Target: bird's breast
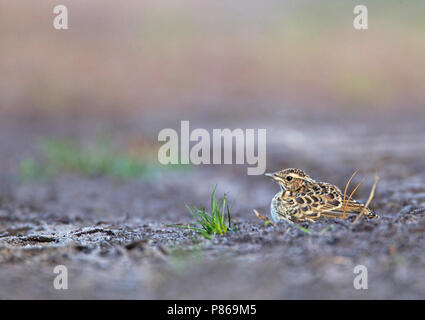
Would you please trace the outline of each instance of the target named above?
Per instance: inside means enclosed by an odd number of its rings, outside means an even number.
[[[278,192],[273,198],[271,202],[271,205],[270,212],[273,222],[276,223],[280,220],[278,212],[279,212],[279,208],[280,198],[282,194],[282,192]]]

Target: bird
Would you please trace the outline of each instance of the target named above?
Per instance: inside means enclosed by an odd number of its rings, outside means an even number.
[[[368,218],[376,218],[378,217],[371,209],[367,208],[361,203],[352,199],[344,199],[344,195],[338,187],[329,183],[323,182],[318,182],[313,179],[301,169],[293,168],[289,168],[272,173],[264,173],[279,185],[281,190],[274,196],[271,202],[271,216],[274,223],[277,223],[283,220],[293,223],[298,223],[307,221],[314,222],[324,217],[339,218],[345,218],[347,214],[362,214]]]

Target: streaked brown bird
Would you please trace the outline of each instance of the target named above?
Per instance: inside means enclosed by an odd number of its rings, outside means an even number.
[[[363,213],[367,218],[376,218],[378,216],[360,202],[350,199],[345,199],[340,189],[336,186],[328,183],[318,182],[314,180],[302,170],[293,168],[289,168],[273,173],[266,173],[265,175],[270,177],[280,186],[281,191],[276,194],[272,200],[271,205],[271,217],[275,223],[284,220],[293,223],[308,221],[314,222],[323,217],[345,218],[345,214],[359,214]]]

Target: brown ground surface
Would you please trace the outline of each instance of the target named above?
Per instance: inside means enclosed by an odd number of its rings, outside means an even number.
[[[0,120],[0,259],[0,298],[196,298],[284,298],[288,299],[307,298],[319,299],[336,298],[425,298],[425,161],[425,131],[422,114],[402,117],[398,114],[340,115],[295,113],[289,109],[264,109],[259,113],[246,115],[232,122],[232,113],[238,109],[204,112],[201,118],[179,112],[177,119],[190,119],[192,127],[219,128],[268,128],[267,171],[290,167],[301,167],[316,179],[333,183],[343,188],[350,174],[358,167],[368,179],[357,196],[364,201],[370,189],[375,168],[379,169],[380,181],[372,206],[382,219],[370,221],[362,220],[354,226],[348,221],[326,220],[304,226],[311,230],[311,235],[288,224],[264,227],[252,213],[253,207],[268,215],[270,200],[277,191],[277,186],[261,176],[247,176],[244,166],[197,166],[188,170],[171,172],[146,180],[121,181],[105,177],[87,177],[77,174],[62,174],[49,181],[23,183],[18,180],[17,164],[23,157],[37,153],[36,141],[42,136],[66,137],[71,136],[79,140],[90,140],[100,128],[108,127],[116,144],[140,135],[154,142],[160,129],[168,126],[177,127],[179,123],[169,112],[165,119],[158,115],[135,115],[130,117],[68,116],[48,117],[3,115]],[[211,188],[216,183],[219,196],[225,191],[235,203],[233,218],[235,231],[209,241],[182,230],[166,227],[170,223],[186,223],[192,220],[182,202],[208,205]],[[53,288],[53,267],[59,264],[67,265],[69,272],[69,290],[59,292]],[[367,265],[369,272],[369,289],[360,291],[353,289],[353,267],[359,264]]]

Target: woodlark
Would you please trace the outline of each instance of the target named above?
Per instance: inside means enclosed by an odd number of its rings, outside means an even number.
[[[272,200],[271,205],[271,217],[275,223],[281,220],[285,220],[291,222],[316,221],[323,217],[328,217],[345,218],[344,209],[346,214],[359,214],[363,211],[364,215],[369,218],[379,217],[362,204],[354,200],[347,200],[343,201],[344,196],[338,187],[328,183],[318,182],[309,177],[305,172],[299,169],[290,168],[273,173],[266,173],[265,175],[270,176],[280,186],[281,191],[276,194]]]

